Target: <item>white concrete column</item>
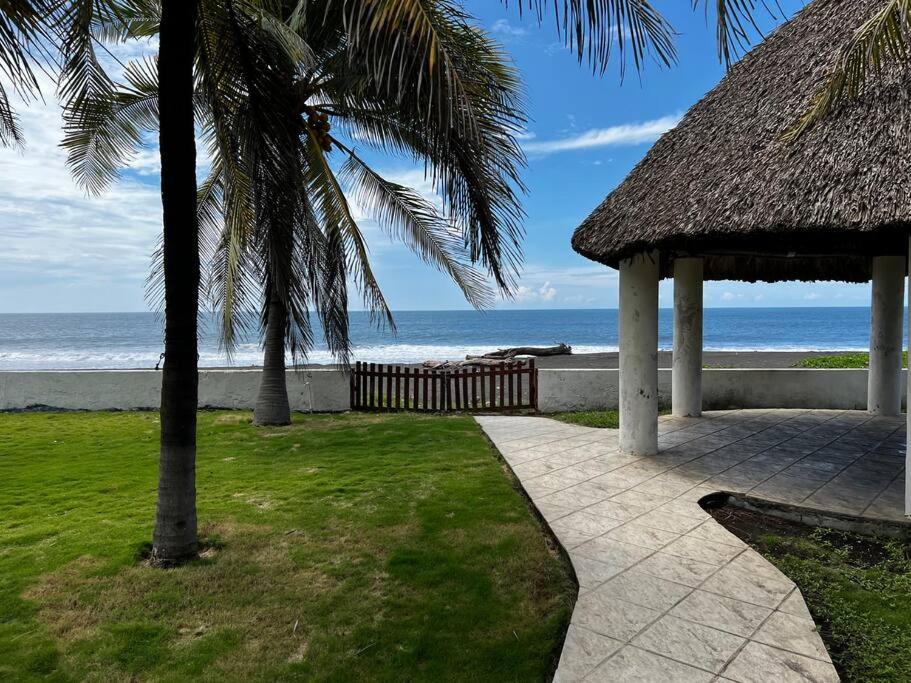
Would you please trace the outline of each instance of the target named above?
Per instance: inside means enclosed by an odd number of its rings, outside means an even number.
[[[868,376],[868,411],[876,415],[899,416],[901,411],[901,383],[903,336],[903,307],[905,258],[901,256],[879,256],[873,258],[872,269],[871,329],[870,342],[870,364]]]
[[[621,262],[619,270],[619,378],[620,446],[621,452],[638,455],[655,455],[658,450],[657,428],[658,414],[658,302],[659,264],[657,252],[639,254],[628,260]]]
[[[703,258],[682,258],[674,261],[674,296],[672,391],[672,414],[678,417],[700,417],[702,408],[703,304]]]

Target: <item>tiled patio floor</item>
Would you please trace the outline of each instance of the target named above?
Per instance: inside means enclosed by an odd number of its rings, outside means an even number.
[[[709,517],[696,502],[709,493],[724,490],[836,512],[903,520],[904,419],[872,418],[865,412],[846,411],[745,410],[708,413],[701,419],[660,418],[659,455],[641,458],[619,454],[617,431],[586,428],[537,417],[478,417],[478,422],[496,445],[569,554],[581,586],[557,674],[557,681],[757,681],[838,681],[838,677],[797,587],[772,565]]]

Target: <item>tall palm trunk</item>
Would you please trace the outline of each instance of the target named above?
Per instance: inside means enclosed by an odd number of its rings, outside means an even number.
[[[163,211],[163,255],[165,294],[165,361],[162,380],[161,407],[161,441],[157,512],[153,540],[152,561],[157,564],[170,565],[195,556],[198,550],[195,483],[196,419],[198,392],[197,348],[197,319],[200,273],[196,203],[195,149],[193,99],[193,62],[198,0],[162,0],[158,66],[159,80],[161,183]]]
[[[262,426],[269,425],[287,425],[291,423],[290,408],[286,380],[285,351],[285,337],[287,322],[287,310],[279,297],[273,294],[270,298],[267,314],[262,377],[254,412],[254,424]]]

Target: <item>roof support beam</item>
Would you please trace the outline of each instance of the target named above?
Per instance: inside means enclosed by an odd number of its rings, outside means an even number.
[[[619,274],[619,396],[620,418],[620,450],[624,453],[643,456],[656,454],[658,450],[658,306],[659,256],[657,251],[637,255],[620,263]]]

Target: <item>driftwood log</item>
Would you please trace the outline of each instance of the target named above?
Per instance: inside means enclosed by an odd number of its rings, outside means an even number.
[[[498,367],[502,364],[511,362],[512,359],[490,359],[479,357],[470,357],[460,361],[447,361],[428,360],[423,362],[422,366],[429,369],[438,370],[456,369],[466,367]]]
[[[481,356],[466,356],[466,360],[490,359],[499,360],[505,360],[512,359],[518,356],[537,356],[535,357],[547,356],[568,355],[572,353],[572,348],[564,343],[561,343],[554,346],[548,347],[517,347],[501,349]]]
[[[502,349],[480,356],[468,356],[462,361],[448,361],[426,360],[422,366],[429,369],[442,370],[476,366],[488,366],[495,367],[504,362],[514,361],[518,356],[544,356],[567,355],[572,354],[572,347],[562,343],[551,347],[518,347]]]

